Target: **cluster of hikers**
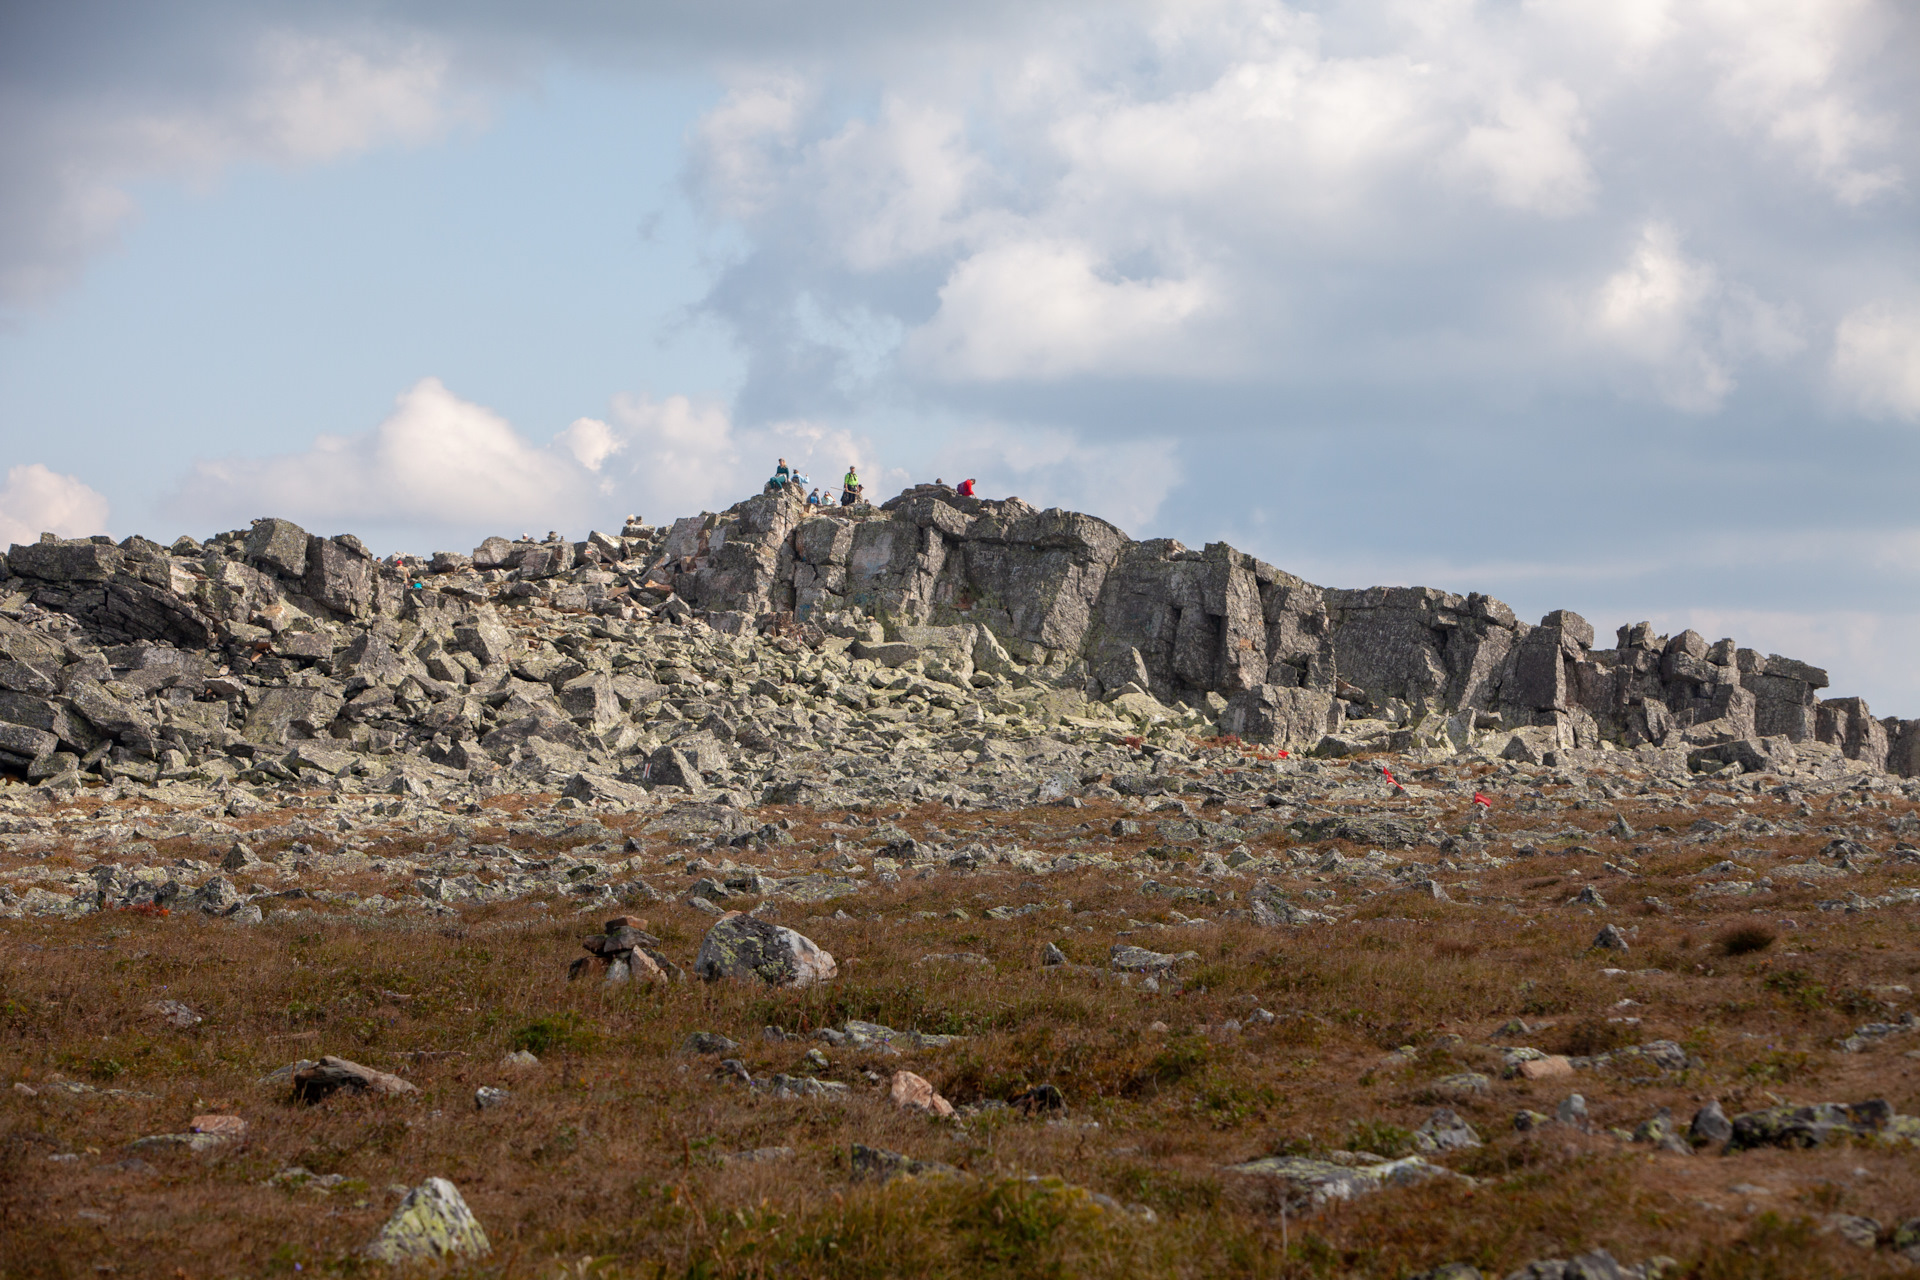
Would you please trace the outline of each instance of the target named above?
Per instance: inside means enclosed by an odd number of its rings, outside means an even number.
[[[796,467],[790,467],[785,458],[780,458],[774,473],[765,486],[765,492],[808,491],[811,480]],[[864,487],[857,474],[857,464],[850,463],[843,482],[838,506],[850,507],[862,501]],[[831,497],[823,494],[817,486],[805,494],[806,505],[816,507],[833,505]],[[975,481],[970,478],[961,482],[956,491],[961,497],[974,497]],[[937,478],[935,484],[945,483]]]

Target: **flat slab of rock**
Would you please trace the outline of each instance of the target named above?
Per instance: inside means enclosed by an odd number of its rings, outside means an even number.
[[[1288,1184],[1302,1202],[1318,1206],[1333,1200],[1349,1200],[1390,1187],[1409,1186],[1437,1178],[1469,1179],[1417,1156],[1352,1167],[1304,1157],[1270,1156],[1226,1167],[1229,1172],[1279,1179]]]
[[[1115,944],[1110,951],[1110,965],[1117,970],[1145,973],[1164,973],[1183,961],[1199,959],[1199,952],[1189,951],[1181,953],[1160,953],[1129,944]]]
[[[343,1089],[356,1094],[395,1095],[415,1092],[415,1086],[400,1077],[333,1056],[323,1056],[318,1062],[292,1074],[293,1095],[302,1101],[315,1102]]]
[[[453,1183],[434,1176],[408,1193],[375,1239],[364,1249],[365,1257],[389,1263],[479,1257],[491,1252],[490,1240]]]
[[[805,986],[837,977],[837,965],[832,955],[797,931],[737,912],[725,913],[707,932],[694,962],[694,972],[709,981],[724,978],[756,978],[772,986]]]

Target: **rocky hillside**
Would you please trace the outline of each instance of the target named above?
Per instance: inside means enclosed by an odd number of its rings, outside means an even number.
[[[975,763],[999,731],[1047,726],[1078,742],[1214,732],[1328,756],[1380,749],[1546,761],[1625,749],[1699,769],[1920,771],[1917,722],[1873,718],[1860,698],[1820,699],[1827,673],[1793,659],[1634,624],[1598,650],[1592,625],[1564,610],[1527,625],[1496,599],[1417,588],[1332,589],[1315,586],[1220,543],[1195,552],[1171,540],[1135,541],[1096,517],[918,486],[886,503],[818,514],[790,497],[762,494],[727,510],[575,541],[489,539],[470,553],[377,561],[353,535],[319,537],[277,518],[201,542],[50,538],[10,549],[0,588],[0,767],[60,787],[86,779],[310,781],[349,776],[414,790],[569,788],[590,796],[669,786],[754,796],[859,789],[888,756],[933,748]],[[963,784],[936,766],[914,780],[915,795]]]
[[[0,594],[0,1259],[20,1274],[365,1274],[371,1260],[442,1256],[462,1275],[1362,1276],[1401,1280],[1892,1275],[1920,1260],[1913,1192],[1920,779],[1907,777],[1913,727],[1818,695],[1826,675],[1793,660],[1628,626],[1608,650],[1569,612],[1524,625],[1497,601],[1415,589],[1323,590],[1223,547],[1134,542],[1095,518],[917,488],[882,506],[819,515],[773,495],[667,525],[378,562],[359,543],[268,519],[205,544],[50,540],[11,549]]]

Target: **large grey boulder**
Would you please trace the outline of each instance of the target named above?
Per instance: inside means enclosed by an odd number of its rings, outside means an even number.
[[[710,981],[725,978],[756,978],[772,986],[805,986],[837,976],[837,965],[832,955],[797,931],[737,912],[728,912],[711,926],[694,961],[694,973]]]
[[[726,755],[712,735],[703,732],[687,735],[655,750],[648,758],[647,780],[650,784],[679,786],[698,794],[706,789],[704,774],[722,772],[729,766]]]
[[[577,726],[554,711],[545,710],[526,715],[502,725],[484,735],[478,744],[490,757],[504,762],[517,748],[524,752],[536,742],[551,743],[577,752],[586,750],[587,743]]]
[[[490,609],[483,610],[470,622],[456,626],[454,630],[455,645],[459,650],[469,653],[487,667],[504,666],[518,647],[511,633]]]
[[[106,584],[100,604],[91,612],[90,621],[101,628],[133,639],[153,639],[191,648],[211,647],[218,637],[217,624],[191,599],[165,587],[121,574]]]
[[[556,577],[567,572],[574,566],[575,555],[572,543],[560,541],[540,545],[524,553],[520,558],[517,568],[519,577],[523,579],[542,579]]]
[[[306,531],[289,521],[275,518],[264,518],[254,522],[246,539],[244,553],[247,560],[282,578],[297,581],[306,577],[309,537]]]
[[[59,700],[4,689],[0,694],[0,722],[52,733],[66,749],[82,755],[100,743],[100,734],[86,719]]]
[[[371,610],[375,597],[376,570],[372,561],[357,547],[344,544],[339,540],[314,537],[308,541],[304,586],[307,595],[337,613],[354,618],[364,618]]]
[[[1438,1178],[1453,1179],[1470,1184],[1473,1180],[1415,1155],[1373,1164],[1347,1165],[1295,1156],[1270,1156],[1226,1167],[1229,1172],[1273,1179],[1284,1185],[1287,1198],[1296,1205],[1320,1206],[1332,1201],[1350,1200],[1393,1187],[1410,1186]]]
[[[314,738],[322,736],[344,705],[344,697],[330,689],[284,686],[260,691],[248,712],[240,734],[248,741],[263,746],[283,746],[291,737]]]
[[[562,788],[562,794],[567,797],[591,803],[603,802],[633,809],[644,807],[650,802],[649,793],[642,788],[599,774],[580,772],[574,774]]]
[[[45,672],[29,664],[10,660],[0,660],[0,691],[19,693],[35,697],[49,697],[58,692],[59,685]]]
[[[514,545],[505,538],[496,536],[487,538],[472,551],[472,566],[479,570],[486,570],[504,568],[509,564],[514,552]]]
[[[1219,720],[1220,731],[1254,741],[1271,742],[1280,747],[1311,746],[1328,734],[1338,733],[1344,722],[1345,703],[1335,699],[1329,691],[1259,684],[1233,694]]]
[[[7,565],[12,575],[54,582],[104,582],[124,565],[125,554],[109,542],[96,542],[89,539],[71,539],[12,545],[7,558]]]
[[[814,566],[844,565],[853,541],[853,524],[849,521],[825,517],[817,517],[801,522],[794,535],[798,558],[805,563]]]
[[[1736,762],[1744,772],[1752,773],[1789,767],[1796,761],[1796,753],[1785,736],[1759,739],[1739,739],[1694,750],[1688,753],[1688,766],[1695,771]]]
[[[1857,696],[1820,701],[1816,713],[1816,735],[1819,741],[1840,747],[1845,757],[1864,763],[1877,770],[1886,769],[1890,744],[1886,727],[1872,716],[1865,700]]]
[[[156,748],[155,726],[152,718],[139,702],[119,695],[135,692],[116,682],[113,690],[92,679],[83,678],[72,683],[66,693],[71,707],[101,732],[127,746],[150,753]]]
[[[605,671],[590,671],[566,682],[558,692],[559,704],[574,721],[589,732],[598,733],[611,727],[622,719],[622,709],[611,678]]]
[[[490,1240],[454,1184],[444,1178],[432,1177],[410,1190],[376,1237],[364,1250],[366,1257],[391,1264],[479,1257],[491,1252]]]
[[[43,730],[10,723],[0,723],[0,763],[26,770],[37,770],[58,747],[60,741],[53,734]]]

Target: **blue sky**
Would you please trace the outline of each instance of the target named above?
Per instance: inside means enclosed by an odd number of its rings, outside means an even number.
[[[538,435],[551,435],[619,390],[662,387],[723,401],[740,379],[740,362],[726,331],[697,310],[711,278],[739,247],[734,237],[696,221],[680,188],[680,137],[721,92],[712,80],[632,81],[555,74],[500,99],[485,122],[459,128],[433,148],[386,146],[310,168],[251,161],[192,184],[148,180],[132,189],[140,209],[113,246],[88,263],[75,285],[0,334],[0,405],[42,463],[83,476],[112,500],[116,530],[211,532],[219,523],[168,503],[168,486],[193,458],[280,453],[319,434],[364,430],[391,412],[395,395],[430,373]],[[101,450],[102,436],[133,446]],[[172,456],[175,473],[153,471]]]
[[[487,533],[586,529],[721,507],[752,491],[780,454],[829,479],[857,460],[877,491],[938,475],[1104,515],[1136,535],[1228,541],[1329,585],[1415,583],[1498,594],[1527,616],[1571,606],[1603,630],[1644,618],[1819,662],[1883,713],[1920,714],[1915,428],[1920,426],[1920,164],[1910,80],[1920,40],[1910,5],[1829,0],[1290,5],[1269,0],[1010,4],[484,4],[99,2],[0,13],[0,542],[40,532],[207,533],[273,513],[393,549],[465,548]]]

